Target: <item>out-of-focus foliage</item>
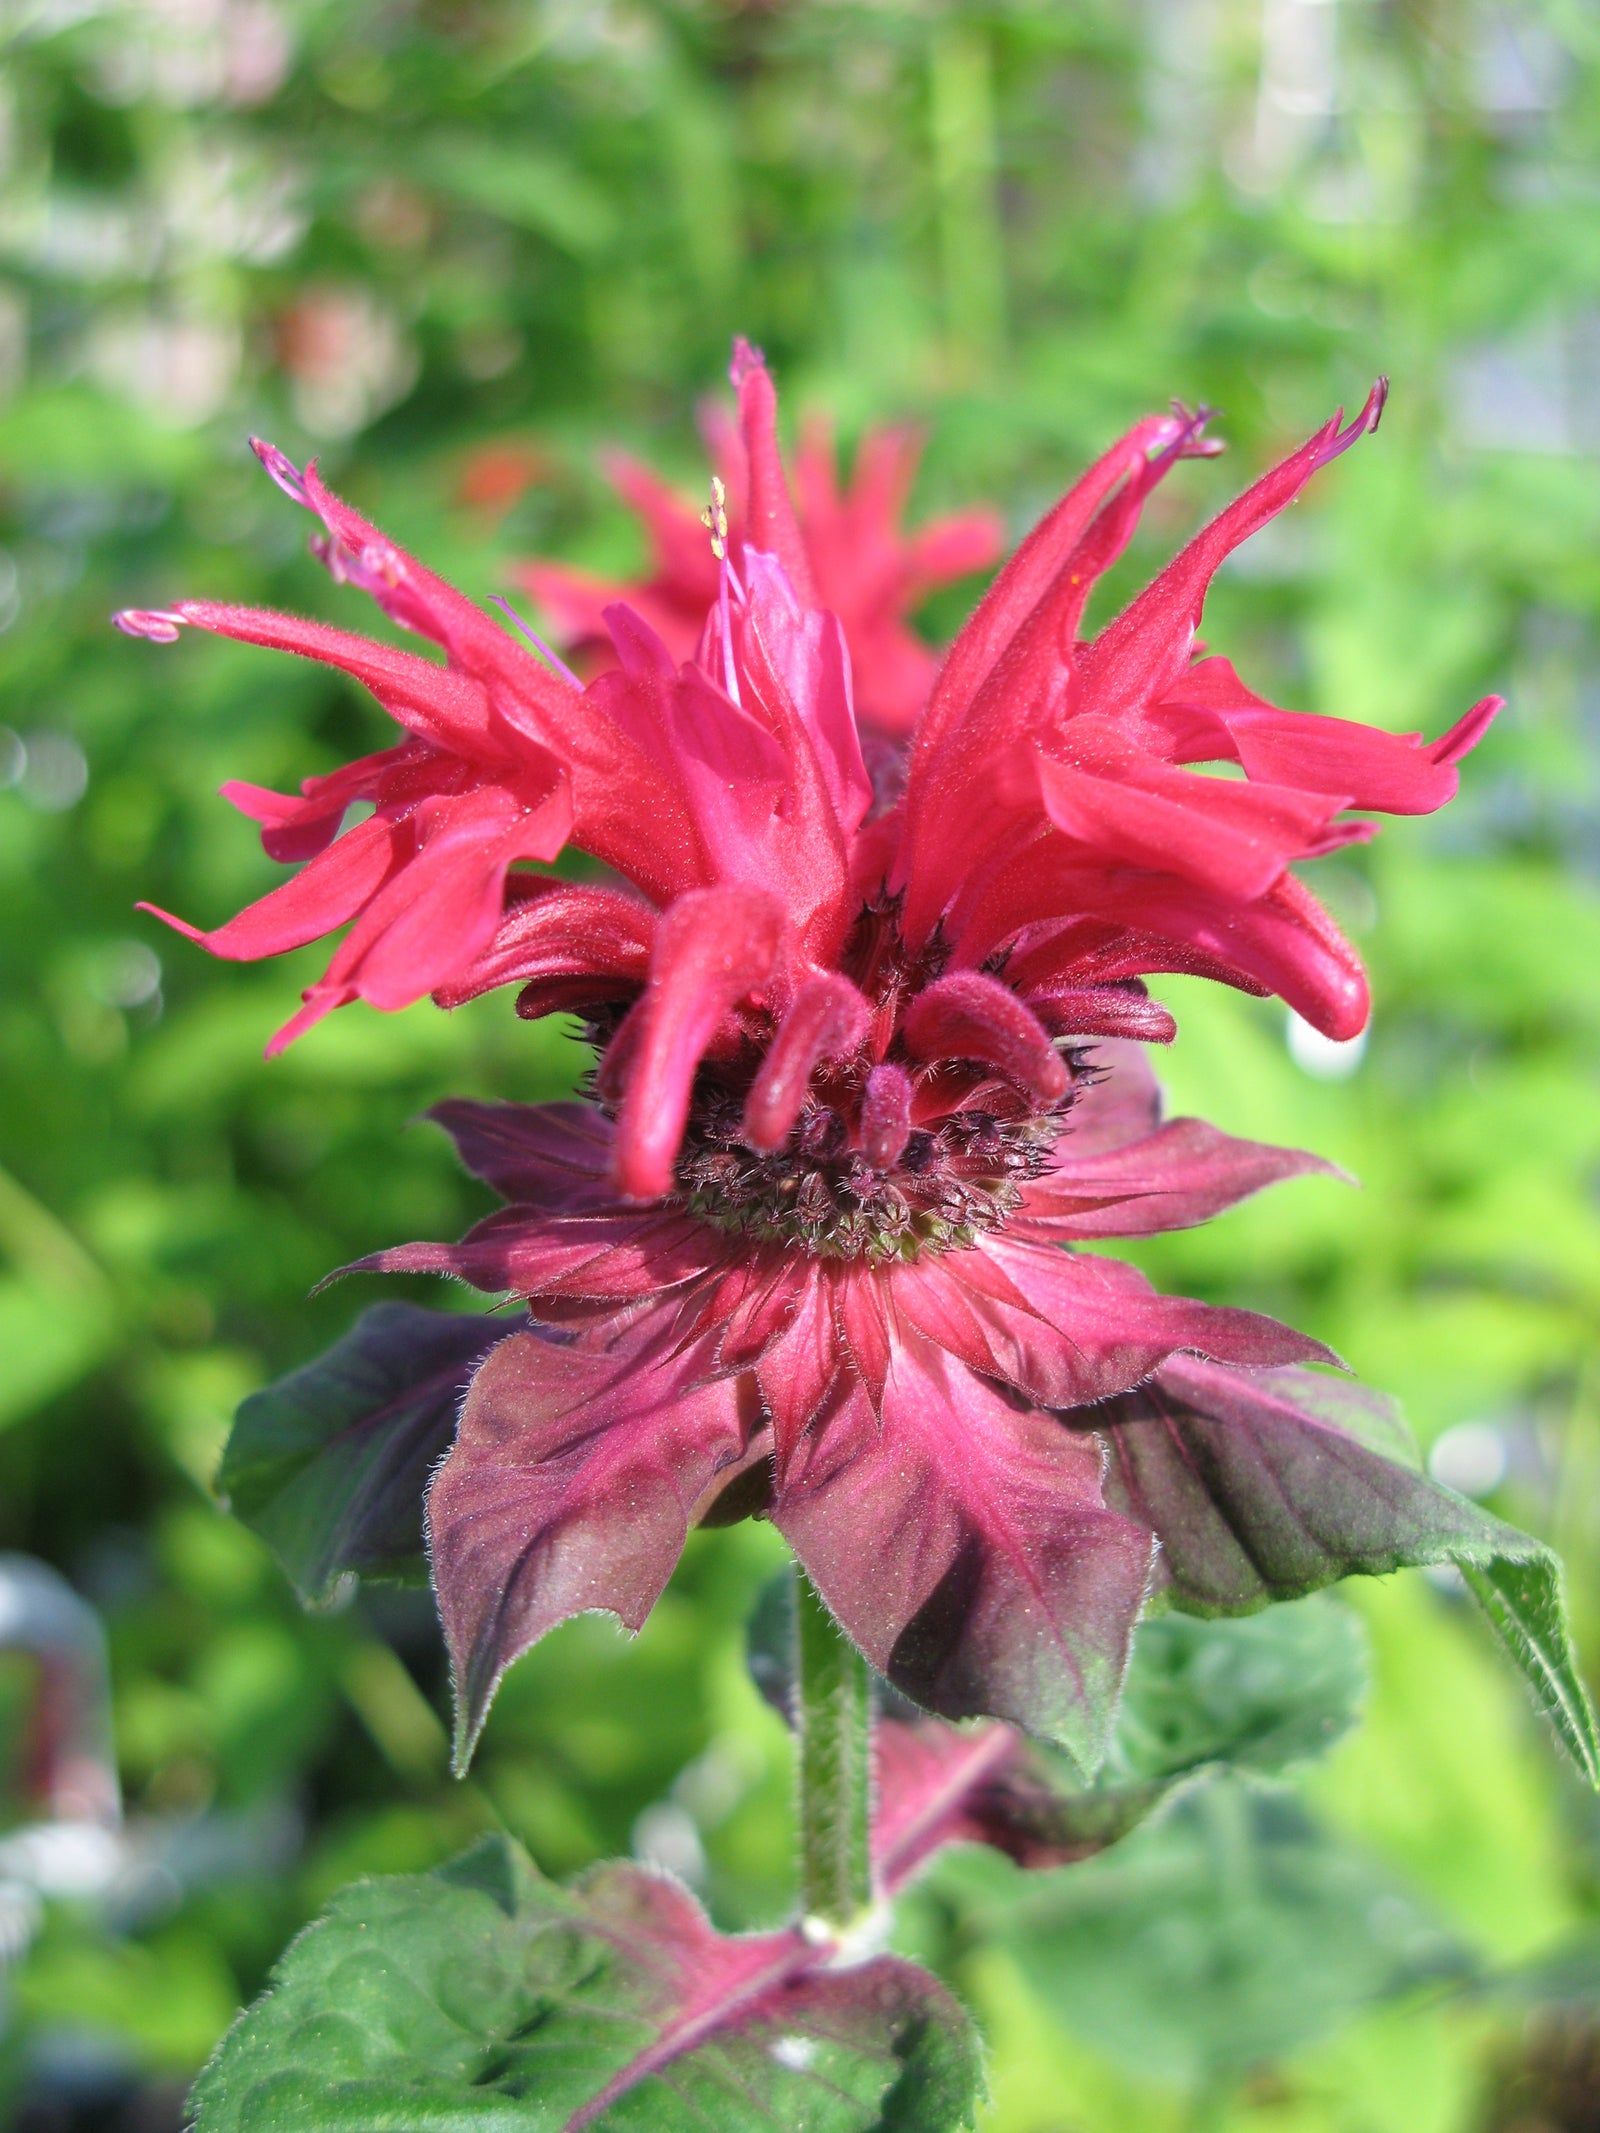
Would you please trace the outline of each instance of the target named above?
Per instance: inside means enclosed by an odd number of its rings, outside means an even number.
[[[108,611],[196,594],[288,604],[369,628],[372,612],[303,556],[303,523],[248,458],[248,430],[309,452],[395,535],[480,596],[532,549],[613,567],[638,552],[595,472],[594,445],[615,436],[699,485],[691,412],[740,329],[766,344],[790,408],[829,405],[848,440],[868,418],[910,411],[932,425],[920,505],[997,498],[1017,529],[1128,419],[1176,394],[1222,407],[1228,458],[1179,472],[1117,580],[1125,587],[1226,491],[1387,369],[1396,385],[1384,426],[1224,574],[1206,634],[1281,701],[1436,731],[1490,686],[1512,699],[1450,811],[1319,869],[1372,962],[1378,1011],[1365,1053],[1330,1054],[1271,1008],[1174,982],[1173,1095],[1236,1130],[1315,1145],[1362,1178],[1362,1194],[1308,1180],[1145,1256],[1160,1279],[1294,1317],[1403,1399],[1440,1472],[1563,1548],[1589,1661],[1600,1661],[1600,481],[1600,28],[1581,0],[1052,0],[704,5],[578,0],[9,0],[0,145],[0,1136],[0,1543],[59,1565],[107,1621],[130,1838],[160,1865],[91,1896],[58,1892],[11,1974],[0,2082],[24,2125],[111,2124],[118,2083],[185,2078],[298,1923],[355,1873],[422,1869],[503,1825],[555,1875],[629,1846],[688,1875],[724,1926],[776,1917],[788,1896],[785,1740],[742,1673],[741,1620],[780,1552],[764,1526],[704,1536],[640,1641],[580,1621],[512,1673],[469,1786],[445,1779],[438,1641],[425,1595],[381,1592],[308,1617],[262,1549],[207,1493],[234,1404],[339,1336],[377,1286],[305,1293],[328,1268],[399,1237],[454,1234],[484,1203],[416,1113],[443,1093],[534,1098],[571,1086],[576,1048],[493,998],[454,1015],[341,1013],[270,1068],[258,1054],[309,970],[215,965],[131,909],[141,895],[212,924],[273,878],[247,826],[213,797],[224,776],[283,786],[375,742],[382,720],[331,676],[208,639],[161,650],[115,638]],[[1273,2015],[1248,2050],[1129,2052],[1102,1996],[1145,1990],[1131,1921],[1088,2003],[1004,1945],[946,1944],[990,2037],[995,2133],[1223,2125],[1274,2133],[1445,2133],[1578,2106],[1588,2016],[1546,2033],[1493,2001],[1417,1997],[1360,2017],[1343,1950],[1312,1924],[1346,2026],[1304,2049]],[[1449,1590],[1413,1577],[1363,1598],[1379,1666],[1369,1717],[1307,1784],[1322,1823],[1369,1862],[1331,1888],[1347,1925],[1360,1882],[1381,1966],[1417,1917],[1491,1967],[1541,1956],[1600,1907],[1600,1836],[1482,1630]],[[1102,1869],[1169,1892],[1210,1872],[1195,1821],[1156,1823]],[[1093,1890],[1052,1930],[1083,1966]],[[1168,1892],[1169,1937],[1211,1928]]]

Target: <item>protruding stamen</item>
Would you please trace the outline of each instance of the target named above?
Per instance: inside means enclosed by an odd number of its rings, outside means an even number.
[[[583,685],[580,679],[560,658],[549,645],[525,624],[506,598],[491,595],[490,604],[498,608],[558,675],[580,690]]]
[[[720,477],[712,474],[710,486],[710,503],[701,514],[701,522],[711,535],[710,548],[719,566],[717,606],[723,685],[735,705],[742,703],[732,642],[730,589],[743,602],[743,589],[734,573],[728,552],[729,524],[726,509],[726,488]]]
[[[1219,438],[1205,437],[1204,432],[1207,425],[1218,417],[1220,411],[1203,401],[1192,412],[1182,400],[1175,399],[1171,402],[1172,414],[1178,426],[1178,438],[1182,446],[1177,456],[1183,458],[1216,457],[1226,450],[1225,442]],[[1173,439],[1160,440],[1157,449],[1163,449]]]
[[[281,450],[264,439],[252,436],[249,441],[252,450],[275,484],[294,501],[309,509],[315,508],[300,471]]]

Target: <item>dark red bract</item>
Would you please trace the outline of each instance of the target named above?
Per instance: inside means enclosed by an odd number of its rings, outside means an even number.
[[[1153,1529],[1108,1510],[1101,1495],[1102,1446],[1045,1413],[1095,1403],[1142,1381],[1179,1350],[1244,1367],[1335,1360],[1321,1345],[1253,1313],[1159,1296],[1132,1267],[1062,1246],[1194,1224],[1274,1180],[1328,1167],[1310,1157],[1231,1139],[1194,1119],[1162,1124],[1150,1069],[1130,1045],[1102,1077],[1078,1076],[1048,1112],[1028,1112],[994,1080],[874,1170],[834,1134],[809,1153],[804,1129],[766,1158],[742,1144],[736,1105],[710,1155],[681,1158],[674,1191],[649,1208],[620,1205],[610,1182],[616,1134],[590,1107],[447,1104],[436,1113],[469,1165],[511,1203],[455,1245],[404,1245],[360,1262],[367,1271],[449,1273],[484,1291],[524,1297],[542,1331],[510,1336],[479,1372],[430,1499],[431,1558],[471,1737],[506,1662],[571,1611],[599,1604],[638,1627],[670,1577],[692,1520],[759,1508],[784,1531],[840,1621],[883,1673],[944,1714],[1015,1717],[1094,1762],[1154,1565]]]

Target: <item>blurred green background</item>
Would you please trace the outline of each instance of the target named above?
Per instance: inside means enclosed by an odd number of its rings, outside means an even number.
[[[374,612],[305,557],[305,519],[259,474],[244,439],[263,431],[480,599],[532,551],[629,569],[640,543],[596,473],[596,445],[619,439],[698,489],[694,403],[718,385],[735,329],[765,344],[788,410],[832,408],[846,442],[885,415],[925,419],[931,437],[913,513],[993,498],[1018,534],[1115,432],[1173,395],[1216,404],[1230,451],[1169,481],[1107,599],[1149,571],[1205,512],[1386,369],[1395,385],[1384,427],[1224,570],[1205,634],[1279,701],[1435,733],[1490,687],[1511,698],[1450,811],[1310,870],[1371,961],[1377,1009],[1366,1050],[1317,1047],[1274,1006],[1168,986],[1185,1032],[1163,1068],[1176,1104],[1334,1156],[1365,1189],[1308,1180],[1143,1256],[1161,1281],[1291,1316],[1403,1399],[1438,1472],[1564,1548],[1585,1656],[1600,1668],[1600,26],[1589,0],[1015,0],[1004,6],[803,0],[0,0],[0,1544],[55,1564],[105,1620],[129,1834],[117,1875],[1,1906],[0,2114],[27,2130],[175,2127],[183,2085],[294,1928],[351,1875],[425,1865],[504,1823],[556,1874],[630,1847],[687,1873],[727,1925],[773,1917],[787,1901],[787,1745],[743,1676],[742,1617],[781,1552],[765,1527],[704,1536],[635,1645],[593,1619],[564,1629],[510,1677],[470,1784],[444,1777],[443,1672],[427,1597],[381,1591],[308,1619],[259,1544],[215,1509],[208,1486],[234,1404],[335,1338],[379,1284],[306,1294],[326,1269],[393,1239],[452,1235],[487,1203],[416,1114],[444,1092],[538,1098],[570,1087],[581,1058],[559,1025],[521,1026],[500,997],[455,1014],[342,1012],[269,1067],[259,1051],[315,965],[217,965],[132,909],[141,896],[212,925],[274,879],[247,825],[213,797],[225,776],[284,786],[381,741],[376,708],[321,670],[204,638],[165,651],[116,637],[109,611],[200,595],[287,605],[371,629]],[[936,1884],[916,1926],[978,2008],[991,2043],[992,2133],[1428,2133],[1600,2126],[1600,2016],[1583,1961],[1517,1996],[1381,1986],[1360,1950],[1410,1905],[1491,1973],[1538,1960],[1600,1919],[1600,1823],[1449,1583],[1411,1576],[1358,1595],[1377,1663],[1367,1720],[1302,1787],[1344,1894],[1256,1931],[1263,1886],[1165,1883],[1143,1837],[1110,1857],[1169,1945],[1216,1945],[1214,2000],[1161,2008],[1127,1949],[1079,1952],[1092,1992],[941,1931]],[[1319,1994],[1317,1958],[1351,1935],[1355,1985]],[[923,618],[952,629],[973,586]]]

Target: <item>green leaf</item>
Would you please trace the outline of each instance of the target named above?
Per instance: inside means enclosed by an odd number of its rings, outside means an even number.
[[[970,2125],[981,2081],[975,2035],[965,2014],[933,1978],[892,1956],[840,1968],[796,1931],[732,1939],[715,1933],[693,1898],[669,1879],[613,1862],[569,1890],[544,1880],[511,1840],[492,1837],[436,1873],[374,1880],[345,1890],[285,1954],[268,1993],[236,2023],[193,2091],[196,2133],[280,2133],[280,2129],[445,2133],[468,2127],[532,2133],[651,2133],[715,2126],[719,2133],[769,2133],[777,2126],[826,2133],[948,2133]]]
[[[1317,1826],[1291,1797],[1235,1779],[1219,1778],[1191,1793],[1111,1855],[1033,1880],[1020,1900],[973,1919],[975,1928],[1000,1937],[1040,1995],[1072,2031],[1138,2073],[1202,2087],[1282,2056],[1327,2033],[1365,2008],[1424,1985],[1469,1974],[1467,1953],[1386,1870]]]
[[[1326,1752],[1356,1721],[1369,1679],[1364,1631],[1357,1617],[1338,1600],[1315,1596],[1246,1618],[1210,1621],[1173,1614],[1146,1621],[1138,1633],[1106,1778],[1171,1779],[1217,1762],[1268,1774]]]
[[[1590,1787],[1600,1790],[1600,1736],[1591,1699],[1579,1673],[1564,1607],[1560,1566],[1552,1552],[1518,1535],[1525,1544],[1526,1553],[1498,1552],[1479,1563],[1458,1556],[1462,1575],[1533,1691],[1535,1699]]]
[[[274,1549],[307,1605],[326,1603],[347,1574],[411,1581],[424,1576],[422,1511],[429,1475],[453,1437],[462,1392],[480,1361],[514,1326],[472,1314],[440,1314],[397,1302],[373,1306],[328,1353],[241,1403],[217,1481],[230,1508]]]
[[[1326,1752],[1354,1724],[1369,1681],[1365,1642],[1360,1624],[1345,1606],[1319,1595],[1244,1619],[1208,1621],[1173,1614],[1141,1625],[1106,1764],[1092,1786],[1074,1785],[1067,1760],[1040,1746],[1032,1750],[1034,1762],[1049,1770],[1056,1795],[1049,1821],[1061,1844],[1088,1852],[1116,1842],[1145,1820],[1175,1789],[1204,1771],[1223,1767],[1270,1774]],[[1030,1827],[1043,1835],[1037,1804]]]

